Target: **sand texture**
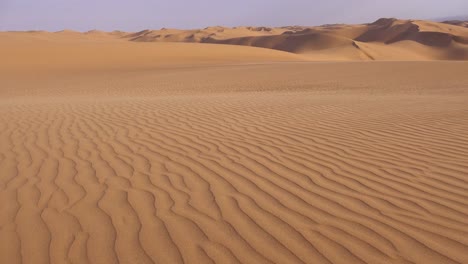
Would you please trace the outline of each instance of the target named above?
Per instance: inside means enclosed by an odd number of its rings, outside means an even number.
[[[0,33],[0,215],[0,263],[380,263],[468,263],[468,62],[308,62],[306,56],[276,50],[239,46],[192,43],[143,43],[121,39],[128,33],[114,32],[115,39],[101,32],[80,33],[66,31],[58,33],[36,32]],[[370,33],[362,38],[379,39],[384,36]],[[412,41],[405,44],[421,47],[421,43]]]

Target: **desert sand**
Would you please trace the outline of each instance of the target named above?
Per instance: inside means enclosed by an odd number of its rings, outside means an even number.
[[[232,45],[209,44],[177,39],[176,30],[166,29],[177,43],[151,40],[152,31],[145,41],[131,41],[128,36],[139,38],[143,33],[107,32],[0,32],[0,241],[0,263],[436,263],[468,263],[468,61],[439,61],[467,59],[463,37],[467,29],[461,26],[439,23],[436,34],[433,22],[391,21],[391,26],[412,28],[405,40],[389,42],[383,20],[367,25],[333,27],[341,34],[314,35],[305,52],[277,48],[288,46]],[[235,44],[231,37],[238,37],[238,43],[257,38],[282,40],[286,31],[319,30],[290,27],[286,29],[244,28],[227,30],[215,27],[206,29],[230,35],[217,40]],[[372,59],[397,61],[356,61]]]

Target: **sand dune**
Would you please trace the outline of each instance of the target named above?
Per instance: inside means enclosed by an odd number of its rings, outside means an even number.
[[[468,21],[453,20],[450,20],[442,22],[444,23],[454,25],[465,27],[468,27]]]
[[[44,35],[46,39],[55,38],[61,39],[65,38],[89,40],[119,40],[131,42],[153,42],[164,43],[168,42],[226,44],[257,47],[278,50],[301,55],[307,60],[323,61],[338,60],[410,60],[468,60],[468,29],[464,21],[447,21],[442,23],[419,20],[400,20],[392,18],[382,18],[372,23],[357,25],[334,24],[315,27],[296,26],[278,27],[237,27],[231,28],[219,26],[188,30],[173,29],[147,30],[131,33],[118,31],[106,32],[94,30],[83,33],[70,30],[65,30],[53,33],[43,32],[27,32],[37,37]]]
[[[236,28],[214,27],[201,30],[149,30],[127,35],[128,39],[132,41],[157,42],[195,42],[253,46],[279,50],[306,55],[312,60],[387,60],[391,58],[395,60],[468,60],[468,30],[459,26],[465,25],[461,22],[449,22],[441,23],[417,20],[403,20],[383,18],[369,24],[359,25],[326,25],[318,27],[298,27],[264,28],[240,27]],[[379,53],[369,56],[366,47],[374,45],[379,49]],[[414,42],[422,45],[401,45],[401,42]],[[360,42],[368,43],[360,46]]]
[[[87,34],[82,34],[74,32],[67,32],[55,34],[49,33],[34,33],[2,32],[0,36],[0,55],[4,63],[0,64],[0,70],[18,72],[18,69],[25,70],[44,71],[73,69],[91,71],[100,69],[151,68],[163,65],[192,64],[227,63],[241,63],[268,61],[296,61],[302,59],[298,55],[279,51],[249,47],[242,47],[223,45],[213,45],[194,43],[139,43],[110,38],[102,38],[102,34],[91,33]]]
[[[283,34],[278,38],[285,41],[314,34],[318,41],[340,43],[329,50],[313,42],[292,50],[301,54],[252,47],[193,43],[143,43],[96,31],[86,33],[0,32],[0,221],[0,263],[425,263],[468,263],[468,74],[468,62],[307,62],[309,58],[359,59],[392,58],[391,54],[413,59],[431,59],[436,48],[408,39],[389,44],[349,40],[351,35],[362,36],[368,26],[352,27],[337,25],[323,27],[342,32],[342,37],[303,28],[282,28],[303,33]],[[246,29],[269,43],[273,39],[265,28]]]
[[[349,26],[343,25],[332,25],[315,28],[310,28],[294,32],[285,32],[281,35],[257,36],[252,36],[219,40],[208,38],[204,42],[262,47],[286,51],[294,53],[309,55],[309,59],[317,59],[321,57],[327,60],[345,59],[356,60],[387,60],[391,58],[395,60],[412,60],[416,58],[430,60],[468,60],[468,30],[450,25],[424,21],[405,21],[393,19],[381,19],[373,23],[366,25]],[[370,55],[369,46],[377,46],[381,52]],[[411,44],[403,46],[400,42],[412,42],[421,44],[420,46]],[[391,45],[397,43],[401,45]],[[367,43],[362,45],[359,43]]]

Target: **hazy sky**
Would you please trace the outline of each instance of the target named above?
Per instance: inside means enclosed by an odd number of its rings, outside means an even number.
[[[370,22],[381,17],[416,18],[435,18],[468,14],[468,0],[312,0],[191,0],[169,0],[165,1],[155,0],[0,0],[0,30],[49,30],[54,31],[66,28],[83,31],[91,29],[113,30],[117,29],[131,31],[146,29],[155,29],[163,27],[182,28],[198,28],[217,25],[229,26],[252,25],[279,26],[284,25],[316,25],[330,23],[355,23]]]

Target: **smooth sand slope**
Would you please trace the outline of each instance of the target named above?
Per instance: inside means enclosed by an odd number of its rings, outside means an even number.
[[[213,45],[193,43],[135,43],[113,38],[97,36],[66,31],[58,33],[38,32],[0,32],[0,50],[2,57],[1,70],[12,72],[22,72],[21,70],[29,72],[43,71],[53,73],[51,70],[68,70],[72,69],[84,71],[92,71],[100,69],[141,69],[155,67],[162,65],[199,64],[220,63],[288,61],[301,60],[300,55],[274,50],[249,47],[239,47],[227,45]]]
[[[0,33],[0,224],[0,263],[379,263],[468,263],[468,62],[304,62],[303,57],[285,52],[247,47],[186,43],[138,43],[101,37],[98,31],[86,36],[72,32],[52,33]]]

